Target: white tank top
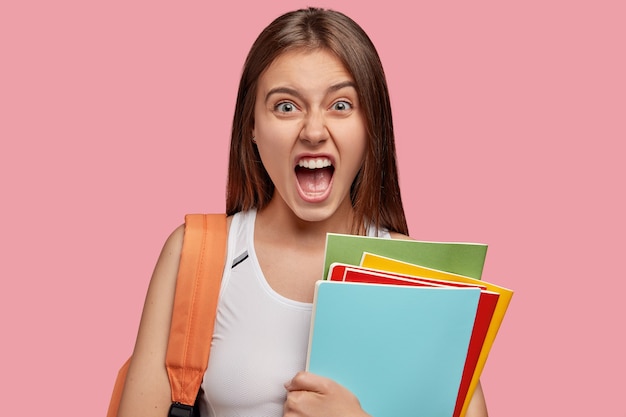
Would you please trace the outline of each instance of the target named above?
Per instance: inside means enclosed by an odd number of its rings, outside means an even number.
[[[286,396],[284,384],[298,372],[305,368],[312,304],[295,301],[282,296],[273,290],[265,279],[256,256],[254,245],[254,228],[256,210],[234,214],[228,236],[228,253],[221,287],[208,367],[201,387],[203,391],[200,401],[201,416],[218,417],[281,417]],[[379,231],[378,236],[389,238],[389,232]],[[376,235],[376,229],[367,231],[369,236]]]

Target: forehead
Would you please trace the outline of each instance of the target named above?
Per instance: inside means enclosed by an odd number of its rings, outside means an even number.
[[[272,88],[282,84],[297,88],[309,89],[322,88],[326,85],[350,81],[354,82],[353,78],[340,59],[333,53],[325,49],[315,49],[311,50],[297,49],[282,53],[269,65],[259,78],[259,91]]]

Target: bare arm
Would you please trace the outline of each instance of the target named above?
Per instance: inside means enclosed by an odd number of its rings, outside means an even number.
[[[165,366],[165,361],[177,275],[184,233],[184,226],[180,226],[168,238],[162,250],[153,273],[146,297],[136,342],[119,408],[118,417],[162,417],[167,416],[171,401],[171,390]]]

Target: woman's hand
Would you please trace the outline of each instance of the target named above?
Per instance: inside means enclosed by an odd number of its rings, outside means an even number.
[[[306,372],[300,372],[284,386],[288,392],[284,407],[284,417],[331,417],[335,416],[342,417],[370,417],[362,409],[358,399],[346,388],[330,379]]]

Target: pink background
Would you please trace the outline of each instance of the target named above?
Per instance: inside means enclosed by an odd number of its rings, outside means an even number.
[[[621,146],[626,138],[626,11],[621,1],[480,1],[390,2],[324,1],[317,4],[346,12],[363,26],[378,47],[388,75],[396,125],[401,181],[412,237],[427,240],[483,241],[490,245],[484,278],[517,291],[482,377],[491,416],[624,416],[626,361],[624,282],[624,153]],[[5,415],[28,407],[42,413],[104,415],[117,368],[131,352],[146,287],[162,242],[187,212],[223,211],[228,137],[238,78],[246,52],[259,31],[280,13],[312,3],[303,1],[233,2],[209,6],[209,2],[59,1],[5,1],[0,4],[0,121],[1,241],[2,410]]]

